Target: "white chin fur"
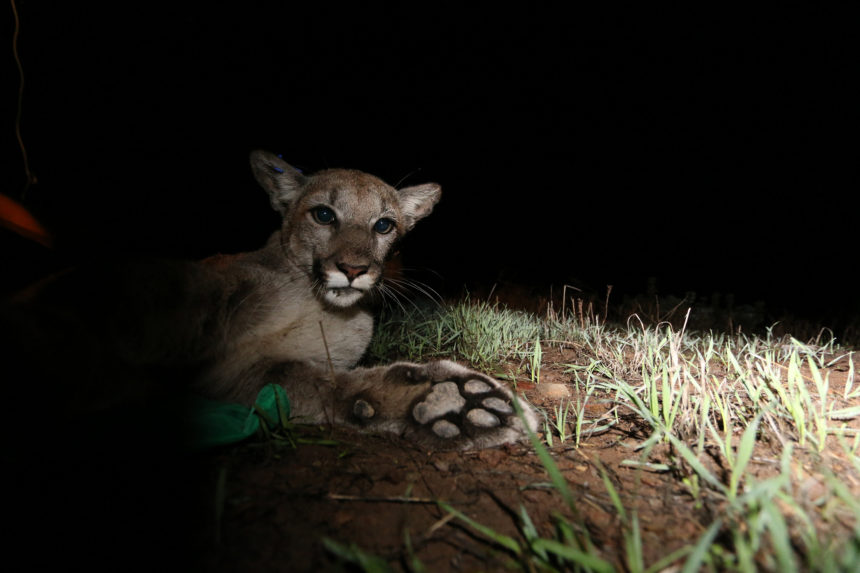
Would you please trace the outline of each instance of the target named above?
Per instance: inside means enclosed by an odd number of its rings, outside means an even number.
[[[324,300],[330,305],[343,308],[348,307],[356,303],[373,287],[374,281],[369,274],[362,275],[350,283],[346,276],[339,272],[330,272],[326,274],[326,286],[323,296]]]
[[[331,305],[339,307],[347,307],[352,305],[359,301],[364,294],[364,292],[351,288],[337,288],[333,289],[326,289],[324,292],[324,300]]]

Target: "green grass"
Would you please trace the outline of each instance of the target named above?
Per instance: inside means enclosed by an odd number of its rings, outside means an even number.
[[[714,516],[698,538],[674,553],[647,564],[643,555],[639,514],[626,506],[604,471],[603,484],[623,526],[623,553],[617,560],[629,571],[656,571],[675,563],[685,571],[714,570],[745,571],[771,570],[860,571],[860,386],[855,379],[855,353],[833,341],[808,343],[767,331],[762,336],[686,331],[686,321],[677,329],[667,324],[649,326],[637,320],[610,327],[583,311],[535,316],[494,305],[466,300],[449,306],[403,311],[383,317],[370,350],[374,360],[455,358],[497,377],[538,383],[549,369],[561,372],[576,394],[572,401],[560,402],[546,412],[543,441],[533,436],[534,447],[553,484],[575,516],[577,503],[553,460],[553,448],[578,448],[594,435],[612,430],[622,419],[638,428],[642,436],[633,456],[620,465],[630,471],[655,471],[671,476],[691,500],[691,508],[705,508]],[[540,538],[523,508],[520,540],[493,538],[525,570],[613,570],[609,560],[585,535],[581,522],[556,522],[556,538]],[[555,346],[575,351],[576,359],[563,364],[549,362],[547,350]],[[445,509],[481,534],[494,538],[488,526],[473,522],[452,506]],[[599,418],[588,420],[585,406],[592,399],[607,404]],[[750,468],[764,460],[774,469],[766,478]],[[669,452],[668,461],[649,458],[658,445]],[[833,365],[839,363],[843,383],[832,384]],[[806,495],[812,482],[816,483],[815,496]]]
[[[468,362],[474,367],[493,374],[501,375],[500,365],[511,360],[519,362],[518,372],[525,371],[526,365],[531,365],[534,378],[539,376],[539,369],[535,370],[533,357],[540,348],[540,336],[542,329],[540,323],[526,313],[509,310],[483,302],[471,302],[467,300],[455,305],[445,307],[433,306],[417,306],[396,311],[383,317],[383,323],[377,328],[369,349],[370,359],[376,361],[385,361],[394,356],[419,362],[439,358],[456,358]]]

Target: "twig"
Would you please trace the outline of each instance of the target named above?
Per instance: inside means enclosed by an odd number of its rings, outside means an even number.
[[[383,497],[379,497],[373,496],[369,497],[344,494],[328,493],[326,497],[333,500],[340,501],[354,501],[377,502],[407,503],[428,504],[436,504],[437,500],[429,498],[420,498],[403,496]]]

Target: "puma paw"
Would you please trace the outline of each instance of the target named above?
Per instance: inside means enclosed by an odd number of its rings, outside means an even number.
[[[390,380],[395,377],[408,384],[429,383],[413,401],[407,414],[406,435],[426,445],[447,449],[466,449],[490,447],[525,440],[527,436],[525,422],[533,432],[537,427],[537,418],[531,407],[522,400],[518,401],[524,414],[521,419],[515,411],[513,394],[503,385],[494,379],[449,361],[438,361],[424,365],[394,364],[386,377]],[[367,409],[356,403],[355,410]]]

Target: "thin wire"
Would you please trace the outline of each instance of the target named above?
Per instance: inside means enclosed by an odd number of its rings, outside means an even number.
[[[17,107],[15,121],[15,133],[21,152],[24,165],[26,180],[25,186],[21,194],[21,198],[24,199],[31,185],[37,183],[37,179],[30,169],[27,151],[21,133],[22,106],[24,87],[24,75],[23,68],[18,51],[17,43],[20,30],[20,21],[15,0],[10,0],[14,17],[14,28],[12,44],[12,48],[13,56],[17,66],[19,74],[19,83]]]

